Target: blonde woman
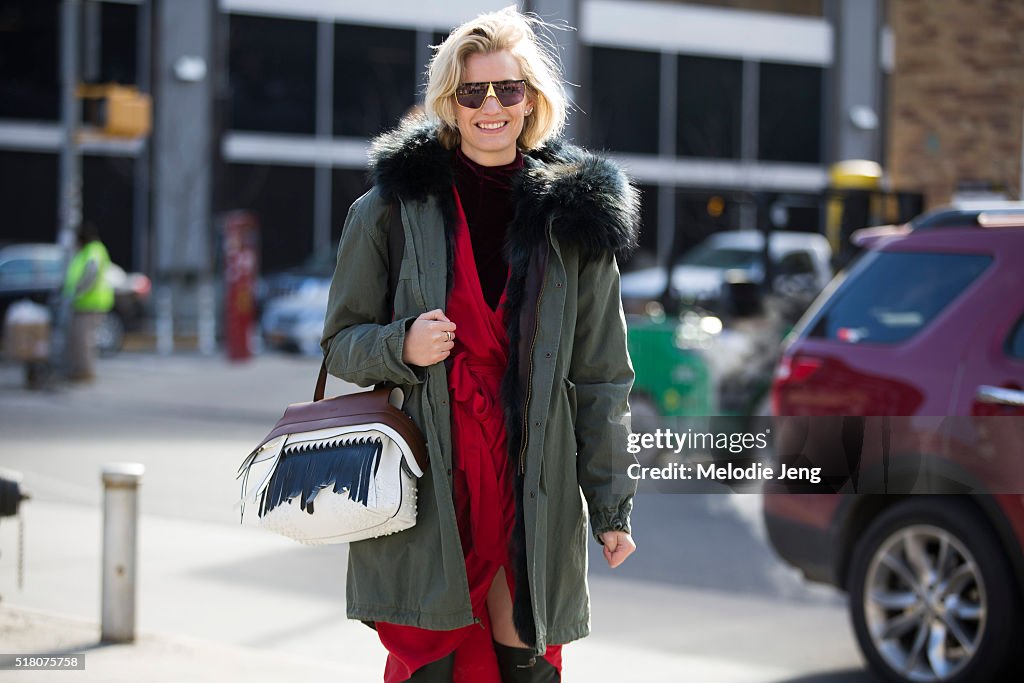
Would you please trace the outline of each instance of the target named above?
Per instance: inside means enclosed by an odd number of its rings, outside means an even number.
[[[417,524],[406,532],[351,544],[347,583],[347,615],[373,625],[389,653],[384,681],[491,682],[561,680],[561,645],[588,635],[590,627],[587,582],[587,519],[610,567],[619,566],[635,549],[628,524],[636,485],[627,478],[628,394],[634,377],[627,351],[616,258],[636,246],[637,194],[620,170],[611,163],[559,140],[568,105],[555,58],[536,30],[541,22],[510,9],[480,16],[455,29],[437,49],[430,65],[424,115],[377,139],[372,147],[373,188],[352,205],[343,231],[322,344],[332,374],[363,386],[389,381],[406,387],[406,410],[426,434],[431,466],[419,483]],[[399,264],[388,262],[392,211],[400,211],[405,253]],[[389,269],[399,269],[393,304],[388,297]]]

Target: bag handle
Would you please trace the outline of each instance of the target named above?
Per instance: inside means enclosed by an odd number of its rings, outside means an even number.
[[[404,257],[405,237],[401,216],[401,204],[397,199],[390,205],[388,235],[388,301],[390,305],[392,321],[395,316],[394,305],[402,261]],[[315,387],[313,399],[314,402],[322,400],[325,395],[327,375],[326,354],[323,359]],[[378,387],[391,385],[388,383],[384,383]]]

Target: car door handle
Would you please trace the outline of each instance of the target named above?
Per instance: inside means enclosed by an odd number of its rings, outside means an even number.
[[[978,387],[977,398],[980,402],[985,403],[995,404],[1018,407],[1024,407],[1024,391],[986,385],[982,385]]]

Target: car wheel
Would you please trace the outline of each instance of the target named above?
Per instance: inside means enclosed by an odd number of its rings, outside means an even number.
[[[95,343],[100,354],[107,356],[115,354],[121,350],[124,342],[125,328],[120,316],[112,312],[107,312],[100,320],[95,329]]]
[[[849,574],[849,593],[851,617],[858,642],[872,669],[887,682],[921,681],[979,682],[1002,680],[1018,650],[1016,638],[1021,628],[1020,604],[1013,577],[1000,544],[984,518],[966,502],[947,496],[937,498],[918,496],[885,510],[868,528],[855,547]]]

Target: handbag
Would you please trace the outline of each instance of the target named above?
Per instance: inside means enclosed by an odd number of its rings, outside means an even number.
[[[416,520],[416,484],[428,465],[426,441],[414,421],[401,410],[405,395],[400,387],[385,385],[374,390],[324,399],[327,375],[326,358],[322,362],[312,402],[292,404],[262,442],[243,461],[236,478],[242,478],[242,518],[245,522],[245,503],[257,503],[258,525],[303,543],[316,545],[357,541],[395,533],[413,526]],[[388,298],[393,307],[400,263],[404,250],[404,236],[398,203],[392,205],[388,234],[389,267]]]
[[[322,363],[313,402],[291,404],[269,434],[243,461],[236,478],[242,478],[242,521],[245,522],[245,504],[256,504],[258,526],[310,545],[351,542],[395,533],[413,526],[416,520],[416,484],[427,466],[427,449],[422,433],[410,417],[401,410],[405,392],[397,386],[323,399],[327,362]]]

